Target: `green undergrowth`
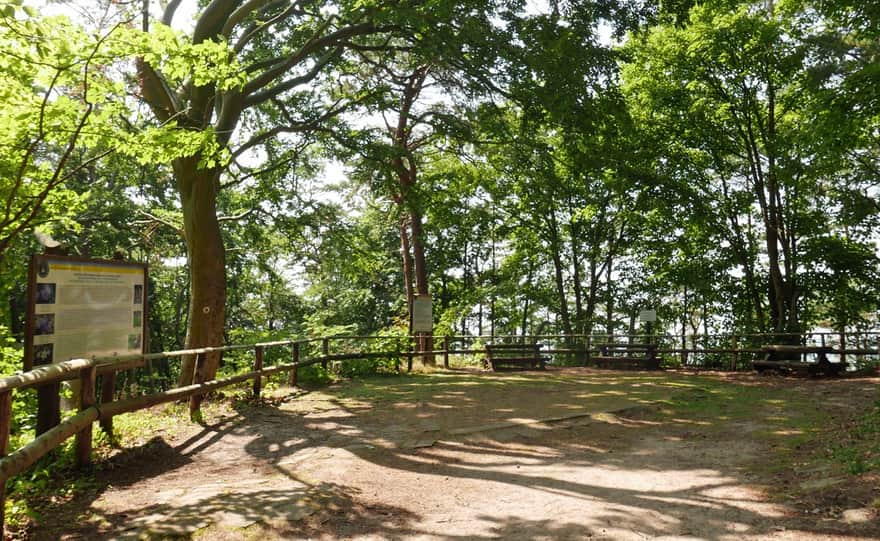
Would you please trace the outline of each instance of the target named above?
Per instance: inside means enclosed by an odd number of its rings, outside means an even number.
[[[847,472],[853,475],[859,475],[867,473],[880,471],[880,400],[877,400],[870,411],[864,415],[857,418],[845,428],[842,435],[836,443],[830,447],[830,454],[833,459],[842,464]]]

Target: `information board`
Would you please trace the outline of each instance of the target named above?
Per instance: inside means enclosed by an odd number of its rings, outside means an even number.
[[[432,299],[430,295],[415,295],[413,302],[413,311],[412,332],[425,332],[430,333],[433,331],[432,310]]]
[[[146,286],[147,282],[147,265],[138,263],[44,255],[35,255],[31,259],[29,273],[24,370],[29,370],[37,365],[61,362],[75,358],[143,353],[145,349],[147,310]]]

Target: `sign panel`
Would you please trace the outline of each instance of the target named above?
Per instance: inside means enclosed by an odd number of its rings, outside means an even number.
[[[143,353],[145,349],[147,302],[146,295],[147,273],[146,264],[44,255],[34,255],[31,260],[29,275],[24,370],[29,370],[37,365],[61,362],[75,358]]]
[[[639,320],[643,322],[655,322],[657,318],[656,315],[656,310],[642,310],[639,314]]]
[[[412,332],[425,332],[430,333],[433,331],[432,310],[432,299],[430,295],[415,295],[413,302],[413,311]]]

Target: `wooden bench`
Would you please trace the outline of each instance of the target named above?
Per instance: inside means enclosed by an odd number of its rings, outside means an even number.
[[[656,370],[660,369],[661,359],[657,356],[658,350],[658,344],[606,343],[597,345],[601,355],[591,357],[591,364],[599,368]]]
[[[540,352],[542,344],[490,344],[486,345],[487,358],[483,365],[487,368],[490,367],[494,371],[506,366],[513,366],[523,368],[533,368],[544,369],[546,362],[550,360],[549,357],[542,356]]]
[[[836,352],[833,348],[822,346],[780,345],[766,345],[761,348],[765,359],[753,361],[753,368],[762,373],[768,370],[773,370],[784,373],[803,373],[813,376],[836,376],[845,370],[842,362],[830,363],[827,354]],[[811,355],[816,356],[816,361],[810,361],[806,359]]]

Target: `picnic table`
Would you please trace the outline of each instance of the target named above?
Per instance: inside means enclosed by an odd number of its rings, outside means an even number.
[[[597,345],[601,355],[591,357],[591,362],[600,368],[629,369],[659,370],[661,359],[657,356],[658,350],[658,344],[605,343]]]
[[[825,346],[814,346],[779,344],[762,345],[763,359],[753,361],[753,368],[759,372],[770,370],[786,373],[804,373],[814,376],[824,375],[829,376],[836,376],[845,370],[842,362],[831,363],[827,354],[836,352],[833,348]],[[807,360],[813,356],[816,360]]]
[[[487,357],[487,363],[493,370],[498,370],[500,367],[512,365],[518,367],[523,367],[544,369],[546,362],[550,360],[548,357],[542,356],[540,352],[542,344],[535,343],[531,344],[490,344],[486,345]]]

